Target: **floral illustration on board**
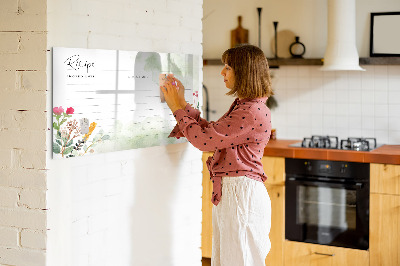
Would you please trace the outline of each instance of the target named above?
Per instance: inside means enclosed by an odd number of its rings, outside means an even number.
[[[193,105],[196,109],[200,109],[199,102],[199,98],[198,91],[194,91],[196,92],[193,92]]]
[[[82,156],[88,153],[94,153],[94,147],[104,141],[110,139],[110,136],[105,134],[103,130],[99,130],[99,133],[93,134],[97,125],[96,121],[89,124],[89,121],[87,118],[80,119],[79,122],[75,119],[72,118],[75,111],[71,106],[65,112],[62,106],[53,108],[53,126],[54,132],[53,153],[59,154],[63,157],[69,158],[70,157]]]

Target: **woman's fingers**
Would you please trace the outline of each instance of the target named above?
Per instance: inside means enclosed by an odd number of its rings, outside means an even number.
[[[171,110],[173,112],[177,110],[178,109],[182,109],[182,105],[180,99],[181,97],[178,92],[177,87],[177,82],[172,79],[168,77],[165,82],[163,86],[159,86],[162,91],[164,95],[165,100],[168,106]]]
[[[166,88],[168,93],[174,96],[178,94],[177,93],[176,87],[175,84],[174,86],[172,82],[168,81],[165,84]]]
[[[178,85],[179,89],[183,89],[184,91],[184,87],[180,80],[179,80],[175,78],[174,79],[177,83],[177,87]]]
[[[160,88],[162,91],[165,97],[166,97],[167,91],[165,87],[164,86],[160,86]]]
[[[173,81],[173,85],[175,82],[175,86],[178,88],[178,92],[177,92],[181,105],[186,105],[185,94],[185,89],[183,85],[179,79],[178,81],[178,79],[174,77],[170,79]]]

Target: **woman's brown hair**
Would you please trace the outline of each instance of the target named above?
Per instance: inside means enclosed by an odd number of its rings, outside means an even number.
[[[251,45],[241,45],[234,48],[231,48],[225,51],[222,56],[222,62],[233,69],[235,77],[235,81],[234,88],[229,91],[226,95],[233,95],[240,98],[250,98],[252,99],[262,97],[268,97],[274,94],[271,87],[271,80],[269,70],[268,62],[262,50],[255,46]]]

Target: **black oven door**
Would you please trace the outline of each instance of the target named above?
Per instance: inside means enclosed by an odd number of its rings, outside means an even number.
[[[296,241],[367,250],[369,246],[369,184],[360,182],[358,183],[352,183],[328,181],[323,181],[316,179],[312,181],[308,178],[293,177],[287,176],[286,178],[285,231],[286,239]]]

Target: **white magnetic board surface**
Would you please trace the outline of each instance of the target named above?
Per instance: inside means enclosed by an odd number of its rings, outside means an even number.
[[[200,56],[184,54],[130,51],[54,47],[53,52],[53,158],[66,158],[113,151],[141,148],[184,142],[185,139],[168,138],[169,134],[175,125],[176,121],[166,103],[162,101],[159,86],[159,76],[163,73],[171,73],[181,81],[185,87],[185,97],[186,101],[198,107],[198,92],[201,85],[199,77],[200,65]]]

